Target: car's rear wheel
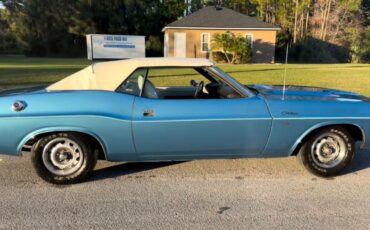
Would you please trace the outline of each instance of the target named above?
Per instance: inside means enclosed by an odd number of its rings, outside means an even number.
[[[67,133],[54,133],[40,139],[34,146],[31,152],[31,157],[33,165],[38,175],[46,181],[55,184],[67,184],[80,182],[90,175],[96,164],[97,160],[97,152],[92,150],[88,144],[87,140],[83,135]]]
[[[318,132],[309,139],[304,145],[298,155],[304,166],[312,173],[318,176],[327,177],[336,176],[341,172],[350,164],[353,159],[355,154],[355,150],[354,141],[348,131],[341,127],[337,126],[326,128]]]

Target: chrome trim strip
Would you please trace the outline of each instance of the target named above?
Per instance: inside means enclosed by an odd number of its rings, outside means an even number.
[[[295,117],[291,116],[293,117],[273,117],[274,120],[315,120],[319,119],[323,120],[327,119],[331,120],[335,119],[338,120],[353,119],[366,120],[370,120],[370,117]]]
[[[172,119],[160,120],[134,120],[133,123],[142,123],[153,122],[151,123],[160,122],[194,122],[213,121],[241,121],[246,120],[244,121],[262,120],[272,120],[271,118],[267,117],[265,118],[227,118],[221,119],[223,118],[207,119],[178,119],[170,120]]]

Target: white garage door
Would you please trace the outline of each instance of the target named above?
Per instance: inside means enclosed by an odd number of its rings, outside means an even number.
[[[177,57],[186,57],[186,33],[182,33],[176,32],[174,34],[174,56]]]

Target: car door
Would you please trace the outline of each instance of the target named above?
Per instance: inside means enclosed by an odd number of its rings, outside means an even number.
[[[190,159],[214,157],[233,157],[245,155],[257,155],[262,152],[267,142],[271,126],[271,119],[265,103],[262,99],[257,96],[250,98],[228,99],[153,99],[141,97],[137,97],[134,102],[132,127],[135,144],[137,152],[140,158],[147,159]]]

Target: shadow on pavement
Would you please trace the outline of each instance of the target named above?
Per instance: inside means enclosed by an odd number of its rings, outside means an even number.
[[[343,174],[345,175],[346,174],[355,173],[359,171],[364,170],[368,168],[370,168],[370,151],[369,149],[363,150],[358,149],[354,159],[350,166],[349,166],[347,170],[345,170]]]
[[[158,168],[167,167],[173,165],[179,164],[184,162],[139,162],[135,163],[124,163],[107,167],[98,169],[94,171],[92,175],[88,181],[95,181],[118,177],[132,174],[150,170]]]
[[[142,172],[159,168],[172,166],[173,165],[184,163],[185,162],[141,162],[143,163],[137,162],[139,163],[123,163],[98,169],[93,172],[93,174],[88,182],[114,178]],[[352,163],[349,168],[342,173],[342,175],[351,174],[357,174],[357,172],[370,168],[370,150],[362,150],[358,149],[355,157]]]

